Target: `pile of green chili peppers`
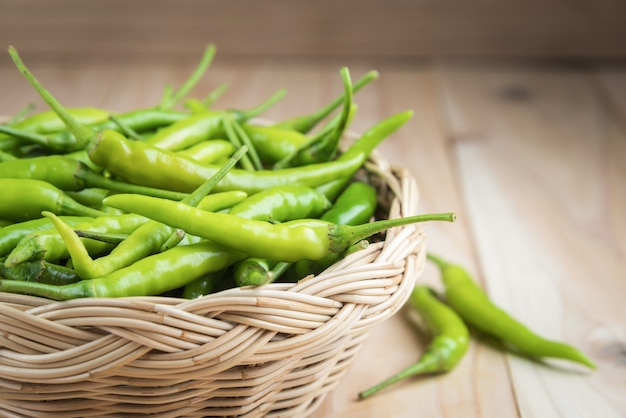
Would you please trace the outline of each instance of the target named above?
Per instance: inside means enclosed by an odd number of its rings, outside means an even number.
[[[36,113],[29,107],[0,126],[0,186],[4,192],[0,204],[0,292],[22,293],[60,300],[89,297],[164,296],[195,298],[232,286],[257,286],[276,281],[297,281],[310,274],[316,275],[346,255],[363,248],[391,227],[425,221],[454,221],[454,213],[434,213],[389,220],[383,219],[386,208],[380,208],[372,176],[363,166],[375,148],[412,118],[412,110],[404,111],[377,122],[344,149],[339,146],[357,111],[353,95],[379,76],[372,70],[353,83],[347,67],[339,69],[343,89],[332,102],[312,113],[272,123],[259,123],[257,116],[286,96],[284,88],[250,109],[220,109],[215,105],[228,88],[222,84],[201,99],[189,95],[209,68],[216,50],[209,44],[196,69],[178,89],[166,87],[158,105],[119,114],[100,108],[66,108],[32,75],[13,46],[8,51],[17,68],[51,109]]]

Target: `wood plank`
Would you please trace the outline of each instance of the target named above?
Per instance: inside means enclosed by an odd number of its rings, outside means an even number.
[[[530,68],[525,70],[497,69],[452,69],[445,72],[446,97],[461,185],[487,291],[495,302],[541,334],[571,343],[589,354],[598,363],[599,371],[588,373],[560,363],[551,368],[513,356],[508,357],[515,396],[522,416],[621,416],[626,409],[623,395],[626,385],[623,373],[626,311],[621,296],[626,292],[624,223],[617,214],[623,213],[626,206],[623,184],[626,155],[624,132],[616,127],[616,121],[606,114],[586,72],[575,70]]]
[[[44,0],[0,0],[0,38],[5,46],[12,43],[22,50],[35,53],[49,59],[94,55],[109,59],[117,57],[193,57],[209,42],[213,42],[229,54],[253,56],[307,56],[312,57],[378,56],[387,58],[468,57],[558,57],[579,58],[626,57],[626,47],[623,41],[626,37],[626,4],[610,0],[600,2],[552,0],[548,1],[482,0],[469,3],[458,0],[432,1],[388,0],[384,2],[355,0],[302,2],[280,0],[231,2],[223,0],[138,1],[110,0],[87,3],[75,0],[48,2]]]
[[[626,130],[626,66],[617,64],[619,65],[599,65],[594,67],[593,76],[593,80],[597,85],[600,98],[603,102],[607,112],[613,116],[621,127],[622,130]]]

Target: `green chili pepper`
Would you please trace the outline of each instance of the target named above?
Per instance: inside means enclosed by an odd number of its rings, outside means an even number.
[[[176,122],[160,130],[154,135],[146,140],[146,143],[158,148],[173,151],[181,150],[202,141],[222,136],[222,120],[225,114],[223,111],[209,111],[205,112],[192,114],[186,118]],[[227,111],[236,120],[241,121],[246,120],[261,113],[284,97],[286,91],[280,90],[263,103],[255,108],[245,111]]]
[[[97,132],[107,129],[116,129],[117,125],[107,117],[107,120],[96,126],[91,127],[80,123],[80,121],[73,116],[71,112],[64,108],[54,97],[36,78],[28,69],[21,59],[16,49],[11,46],[8,51],[16,66],[41,97],[51,108],[68,130],[59,134],[68,138],[73,135],[73,142],[70,150],[76,150],[83,149],[89,142],[94,140]],[[178,120],[184,119],[188,117],[186,113],[167,111],[163,111],[156,109],[149,109],[145,110],[134,111],[124,115],[117,116],[117,119],[138,132],[142,132],[144,128],[168,125],[172,123],[171,118]]]
[[[144,140],[144,138],[137,132],[114,115],[109,115],[109,119],[115,123],[119,129],[119,131],[129,139],[136,140]]]
[[[49,219],[45,218],[39,218],[31,220],[17,223],[13,223],[4,227],[0,231],[0,256],[4,256],[10,253],[24,236],[39,231],[43,231],[54,227]],[[62,220],[70,225],[75,225],[82,222],[93,219],[88,217],[61,216]]]
[[[72,199],[59,189],[44,181],[27,179],[5,179],[0,179],[0,187],[3,191],[3,195],[0,201],[0,218],[10,220],[17,222],[40,218],[42,211],[47,210],[55,213],[59,215],[65,215],[88,216],[95,217],[104,215],[104,212],[82,205]]]
[[[445,295],[448,303],[468,323],[484,333],[495,337],[505,343],[514,347],[527,356],[537,358],[551,357],[568,360],[582,364],[595,370],[595,364],[576,348],[561,342],[548,340],[538,335],[512,317],[502,309],[493,304],[487,296],[463,267],[448,262],[429,253],[427,257],[441,269],[441,275],[445,288]]]
[[[129,212],[137,213],[181,229],[188,233],[226,245],[255,257],[291,262],[306,259],[317,260],[335,252],[342,252],[352,244],[364,238],[393,227],[412,223],[430,221],[454,221],[455,215],[450,213],[418,215],[410,217],[378,221],[358,226],[336,225],[320,220],[312,219],[292,221],[276,224],[260,221],[245,219],[230,214],[205,212],[181,203],[147,196],[118,194],[105,198],[104,204]]]
[[[409,110],[391,116],[379,122],[370,128],[363,134],[342,154],[337,157],[336,162],[349,161],[355,158],[361,158],[364,163],[368,157],[383,139],[386,138],[396,131],[412,118],[413,112]],[[342,192],[351,180],[351,177],[338,177],[337,179],[317,187],[317,189],[328,197],[332,202]]]
[[[368,222],[374,216],[377,206],[377,192],[375,187],[368,183],[361,181],[354,181],[348,185],[344,191],[339,196],[333,204],[321,217],[322,220],[341,225],[359,225]]]
[[[22,144],[22,142],[16,138],[12,137],[7,137],[9,138],[0,138],[0,151],[13,153],[17,152]]]
[[[0,278],[23,281],[61,285],[73,283],[77,282],[81,280],[80,276],[76,272],[70,268],[40,260],[41,261],[26,262],[14,267],[6,267],[4,262],[0,263]]]
[[[246,263],[236,271],[237,275],[235,281],[238,286],[249,285],[262,285],[278,279],[289,282],[295,282],[310,274],[317,275],[342,258],[353,252],[367,247],[368,242],[364,240],[358,242],[342,253],[333,253],[319,260],[301,260],[294,263],[277,262],[273,260],[266,260],[255,258],[244,260],[238,264]],[[347,187],[328,211],[321,215],[321,220],[340,225],[357,225],[367,223],[374,214],[377,206],[377,194],[375,188],[368,183],[360,182],[354,182]]]
[[[109,120],[92,125],[87,125],[93,133],[105,129],[111,129],[126,134],[131,131],[137,140],[141,133],[172,124],[188,117],[186,113],[153,109],[134,110],[120,115],[109,115]],[[65,153],[83,150],[86,140],[84,136],[77,138],[72,130],[66,130],[51,134],[43,134],[21,130],[11,127],[0,127],[0,132],[9,135],[16,140],[13,144],[9,143],[1,149],[11,149],[20,144],[27,143],[40,145],[52,151]]]
[[[58,133],[65,130],[65,126],[62,120],[53,111],[47,110],[23,119],[15,123],[3,126],[9,127],[17,131],[20,131],[44,135]],[[92,125],[107,120],[109,112],[105,110],[89,107],[83,108],[68,108],[67,111],[80,123],[86,125]],[[0,134],[0,140],[10,138],[11,134]]]
[[[39,283],[0,279],[0,292],[23,293],[59,300],[89,297],[117,297],[158,295],[168,291],[180,288],[200,277],[211,272],[223,269],[244,257],[244,254],[208,241],[203,241],[198,243],[175,247],[167,251],[143,258],[129,266],[102,277],[94,279],[82,280],[76,283],[60,286]]]
[[[353,182],[341,193],[331,208],[322,215],[320,219],[338,225],[360,225],[369,222],[374,215],[377,207],[377,190],[371,185],[364,182]],[[319,260],[302,260],[293,264],[289,270],[285,273],[286,281],[295,282],[310,274],[317,275],[340,259],[348,255],[341,253],[333,253]]]
[[[66,194],[78,202],[86,206],[92,207],[107,213],[108,215],[117,214],[121,214],[122,212],[113,208],[110,208],[102,205],[102,200],[111,192],[107,189],[93,187],[91,188],[87,188],[77,191],[65,191]]]
[[[177,154],[190,158],[202,164],[213,164],[218,163],[230,157],[236,150],[235,146],[229,141],[221,139],[213,139],[204,141],[183,150],[178,151]]]
[[[214,46],[208,46],[198,68],[179,90],[173,95],[164,99],[162,103],[155,109],[137,110],[111,118],[109,112],[103,110],[90,108],[78,109],[67,109],[76,123],[83,125],[91,125],[93,131],[105,129],[120,129],[120,125],[138,132],[143,132],[147,130],[169,125],[189,115],[181,112],[173,112],[168,110],[193,88],[210,63],[214,53]],[[56,110],[42,113],[12,126],[10,131],[0,127],[1,132],[60,151],[71,151],[81,149],[84,145],[84,135],[74,136],[74,131],[65,129],[67,122],[58,116]],[[32,75],[28,74],[25,67],[14,49],[10,47],[9,52],[20,69],[31,82],[37,84],[36,80],[31,80]],[[33,123],[38,129],[32,128]],[[41,134],[55,134],[45,136]]]
[[[104,276],[114,271],[127,266],[144,257],[174,246],[182,240],[183,236],[176,234],[174,229],[163,223],[152,221],[144,223],[136,229],[107,255],[94,260],[90,256],[82,241],[69,226],[52,214],[45,213],[47,217],[51,218],[57,230],[63,239],[70,255],[75,269],[85,280]],[[209,207],[208,199],[203,199],[223,177],[239,160],[246,151],[245,147],[236,152],[226,165],[222,167],[214,177],[184,199],[182,203],[191,207],[195,206],[204,200],[203,204],[206,210],[220,210],[224,208],[220,206]],[[223,199],[214,199],[217,204],[224,203]]]
[[[48,218],[43,218],[49,222],[50,229],[35,231],[23,236],[12,251],[8,255],[5,263],[8,267],[15,266],[23,262],[41,259],[52,262],[68,258],[69,254],[65,243]],[[149,221],[147,218],[133,214],[115,215],[103,216],[77,223],[71,223],[76,229],[96,232],[129,234],[143,224]],[[95,256],[111,252],[112,245],[92,240],[84,240],[83,243],[90,255]]]
[[[344,123],[343,112],[336,115],[317,132],[286,155],[280,160],[273,163],[273,169],[279,169],[292,166],[299,166],[314,163],[314,159],[322,160],[326,150],[330,150],[335,147],[332,153],[336,155],[338,146],[343,132],[351,122],[356,114],[358,106],[354,104],[350,106],[350,113],[347,120]],[[335,157],[328,157],[329,160]],[[345,123],[345,126],[340,125]]]
[[[18,158],[12,154],[2,151],[0,151],[0,162],[10,161],[15,160]]]
[[[61,155],[50,155],[41,157],[18,159],[0,163],[0,178],[19,178],[41,180],[65,191],[78,191],[90,187],[104,188],[115,192],[138,193],[177,200],[183,199],[187,194],[154,188],[135,185],[109,179],[91,170],[81,162]]]
[[[106,129],[110,129],[120,131],[118,122],[138,133],[144,133],[168,126],[183,119],[190,117],[188,113],[170,110],[164,110],[149,108],[147,109],[139,109],[115,115],[117,123],[110,119],[94,125],[90,125],[91,129],[96,132]]]
[[[105,168],[114,174],[132,183],[149,187],[165,187],[169,190],[187,193],[197,188],[218,170],[219,166],[201,164],[172,152],[156,148],[139,141],[130,141],[114,131],[105,130],[101,132],[88,150],[89,155],[94,163]],[[240,190],[252,194],[276,185],[295,184],[315,186],[332,181],[338,178],[350,177],[360,167],[368,156],[359,154],[350,159],[310,165],[306,169],[292,168],[281,170],[261,170],[252,172],[233,168],[214,191]]]
[[[326,197],[313,188],[291,185],[271,188],[253,195],[230,209],[229,214],[238,216],[247,219],[276,222],[282,222],[305,218],[317,217],[329,207],[330,203]],[[233,269],[234,279],[237,286],[256,285],[263,285],[275,280],[289,267],[290,263],[280,263],[274,260],[268,260],[257,258],[249,258],[235,264]]]
[[[465,324],[455,311],[439,300],[433,293],[432,289],[426,286],[419,285],[414,288],[409,298],[410,305],[419,313],[428,329],[434,337],[418,361],[414,364],[385,380],[359,393],[359,399],[365,399],[377,392],[404,379],[420,374],[431,373],[443,373],[448,372],[455,368],[465,354],[469,345],[469,332]]]
[[[344,86],[344,99],[342,111],[339,120],[334,128],[328,132],[323,131],[321,135],[312,138],[312,140],[301,146],[293,153],[277,163],[273,168],[283,168],[289,166],[298,166],[321,162],[328,161],[334,158],[339,148],[340,140],[351,119],[351,115],[353,115],[353,91],[349,71],[347,67],[342,67],[340,72]]]
[[[289,267],[290,263],[282,262],[254,257],[249,257],[234,264],[232,274],[236,286],[261,286],[269,283],[273,281],[278,277]]]
[[[330,207],[330,203],[326,197],[314,189],[306,186],[290,185],[283,185],[270,188],[250,196],[240,203],[232,207],[229,211],[230,215],[235,215],[247,219],[252,219],[264,221],[282,222],[304,218],[314,218],[320,216],[324,211]]]
[[[52,109],[61,120],[68,130],[75,138],[77,149],[83,148],[85,144],[94,138],[96,131],[86,125],[82,124],[66,109],[58,102],[50,92],[41,85],[34,75],[30,72],[21,59],[16,49],[11,45],[8,50],[10,56],[18,69],[26,79],[35,89],[41,97]]]
[[[249,257],[237,263],[233,266],[233,277],[236,286],[261,286],[279,280],[283,282],[295,282],[309,275],[315,274],[322,271],[339,259],[347,256],[353,253],[367,248],[370,243],[366,240],[362,240],[349,246],[346,250],[339,254],[334,253],[319,260],[314,261],[308,260],[300,260],[296,263]],[[296,277],[290,272],[294,265],[299,265],[304,262],[311,269]]]
[[[277,128],[277,127],[257,125],[253,124],[242,124],[242,128],[247,134],[256,149],[260,159],[264,163],[270,165],[279,161],[292,154],[304,144],[308,142],[308,137],[300,132],[294,130]]]
[[[12,136],[23,143],[35,144],[42,146],[47,149],[56,152],[70,152],[81,148],[83,144],[78,142],[74,136],[69,132],[63,132],[55,134],[50,134],[46,135],[20,130],[10,127],[0,126],[0,133]]]
[[[185,285],[183,289],[183,293],[182,297],[186,299],[193,299],[213,292],[217,284],[224,276],[227,269],[222,269],[216,271],[210,272],[200,277]]]
[[[227,91],[229,87],[226,83],[220,84],[204,98],[200,100],[196,99],[188,99],[183,105],[193,113],[209,110],[218,99]]]
[[[196,86],[211,64],[215,55],[216,50],[215,46],[210,44],[206,47],[199,64],[189,77],[183,84],[176,93],[170,94],[165,94],[161,102],[157,108],[160,109],[170,109],[183,98]]]
[[[221,123],[227,138],[236,148],[238,148],[244,145],[248,146],[251,152],[250,155],[245,155],[242,159],[240,164],[243,169],[250,171],[259,170],[263,168],[254,148],[250,148],[251,144],[248,137],[244,137],[240,136],[238,131],[236,130],[235,125],[236,124],[228,114],[225,114],[222,118]],[[254,157],[252,157],[252,152],[254,153]]]
[[[205,106],[202,102],[201,100],[195,98],[191,98],[187,100],[186,100],[184,104],[185,107],[192,113],[202,113],[211,110]]]
[[[129,234],[120,234],[105,232],[95,232],[75,229],[74,232],[78,237],[83,238],[87,238],[98,241],[111,244],[118,244],[128,238]]]
[[[309,132],[318,123],[332,113],[337,108],[341,105],[344,99],[343,93],[321,109],[311,114],[296,117],[274,124],[274,127],[293,130],[305,133]],[[353,91],[355,93],[363,87],[373,80],[377,79],[379,75],[377,71],[370,71],[354,84]]]

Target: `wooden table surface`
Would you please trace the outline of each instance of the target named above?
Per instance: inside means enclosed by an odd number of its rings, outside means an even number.
[[[470,350],[457,369],[446,375],[410,379],[363,402],[355,401],[358,392],[415,361],[428,341],[401,312],[375,328],[346,376],[316,412],[314,418],[355,416],[364,417],[626,417],[626,142],[626,67],[594,65],[578,66],[501,63],[426,62],[413,65],[371,61],[337,62],[246,60],[219,60],[219,54],[210,70],[194,92],[201,96],[223,81],[231,86],[218,105],[244,107],[256,104],[282,86],[288,89],[288,97],[264,115],[275,120],[317,109],[341,91],[340,65],[348,65],[354,79],[373,67],[380,71],[380,78],[355,96],[360,109],[351,128],[360,132],[392,113],[413,108],[416,116],[379,148],[389,161],[408,168],[419,182],[421,211],[456,211],[457,223],[425,225],[429,248],[466,267],[496,302],[539,333],[571,343],[587,353],[598,364],[598,371],[588,372],[564,363],[539,364],[502,351],[498,346],[473,336]],[[194,67],[196,62],[40,62],[23,57],[37,76],[66,106],[95,106],[121,111],[156,104],[166,83],[178,85]],[[32,101],[41,109],[46,108],[5,56],[0,62],[0,114],[11,115]],[[440,288],[437,272],[429,265],[420,280]]]

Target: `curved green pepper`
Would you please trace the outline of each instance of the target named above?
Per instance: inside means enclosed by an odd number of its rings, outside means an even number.
[[[294,185],[282,185],[269,188],[250,196],[230,209],[229,213],[243,218],[276,222],[283,222],[303,218],[314,218],[320,216],[324,211],[330,207],[330,201],[322,194],[310,187]]]
[[[0,278],[23,281],[40,283],[44,283],[56,285],[63,285],[78,282],[81,278],[76,271],[70,268],[47,262],[43,260],[22,263],[18,266],[10,267],[5,266],[4,262],[0,263]]]
[[[359,225],[364,224],[370,221],[374,215],[377,207],[377,194],[376,190],[372,185],[362,182],[353,182],[341,193],[331,208],[322,215],[320,219],[338,225]],[[293,264],[285,274],[286,281],[297,281],[310,274],[316,275],[347,255],[342,253],[333,253],[319,260],[301,260]]]
[[[321,121],[332,113],[337,108],[341,105],[344,99],[344,93],[334,99],[322,108],[310,114],[298,116],[277,123],[272,126],[277,128],[295,130],[303,133],[307,133],[312,129]],[[355,83],[352,91],[356,92],[366,85],[370,82],[378,78],[379,74],[377,71],[373,70],[368,72]]]
[[[45,135],[63,132],[66,128],[63,122],[53,110],[46,110],[30,116],[7,126],[15,130]],[[108,120],[109,112],[105,110],[91,107],[85,107],[83,108],[68,108],[67,111],[80,123],[84,125],[92,125]],[[11,134],[0,134],[0,140],[6,139],[12,137]]]
[[[194,145],[188,148],[178,151],[177,154],[190,158],[202,164],[216,164],[226,160],[235,152],[236,148],[231,142],[221,139],[210,139],[212,140],[207,140]]]
[[[204,112],[191,114],[186,118],[176,122],[160,130],[154,135],[146,140],[146,143],[158,148],[173,151],[184,149],[203,141],[222,136],[222,122],[225,112],[208,110]],[[259,114],[279,100],[285,95],[285,91],[281,90],[264,102],[255,108],[245,111],[226,111],[236,120],[241,121],[246,120]]]
[[[271,259],[278,261],[292,262],[304,259],[317,260],[333,253],[341,252],[362,239],[393,227],[419,222],[432,221],[452,221],[456,218],[452,213],[422,215],[378,221],[356,226],[337,225],[316,219],[305,219],[275,224],[262,221],[251,220],[224,213],[215,213],[202,211],[179,202],[139,195],[129,195],[119,194],[105,198],[104,204],[129,212],[134,212],[184,230],[188,233],[226,245],[255,257]]]
[[[139,186],[120,181],[116,181],[105,177],[91,170],[80,161],[60,155],[49,155],[37,157],[17,159],[0,163],[0,178],[16,178],[41,180],[65,191],[77,191],[91,187],[104,188],[115,192],[138,193],[177,200],[183,199],[187,194],[154,188]]]
[[[300,148],[300,147],[308,142],[307,136],[295,130],[277,128],[277,127],[257,125],[253,124],[245,124],[241,126],[247,134],[256,149],[259,156],[262,162],[269,165],[281,160],[290,155]]]
[[[128,140],[117,132],[106,130],[101,132],[88,149],[89,156],[95,164],[104,167],[120,177],[132,183],[149,187],[165,187],[169,190],[188,193],[194,190],[218,171],[219,166],[201,164],[172,152],[153,147],[143,142]],[[359,168],[367,157],[366,155],[355,155],[351,159],[311,165],[304,168],[292,168],[281,170],[269,170],[249,171],[238,169],[232,169],[216,187],[214,191],[242,190],[250,195],[277,185],[290,184],[317,186],[334,180],[338,178],[349,177]]]
[[[4,227],[0,231],[0,256],[4,256],[10,253],[24,236],[39,231],[47,230],[53,228],[53,225],[49,219],[44,217],[17,223],[13,223]],[[62,216],[61,219],[70,225],[73,225],[93,219],[93,218],[88,217]]]
[[[454,369],[464,356],[469,346],[469,332],[465,324],[455,311],[434,296],[432,289],[423,285],[418,285],[413,290],[409,298],[409,303],[420,315],[433,337],[425,351],[417,362],[387,379],[359,393],[359,398],[364,399],[389,386],[409,377],[426,373],[444,373]]]
[[[174,247],[166,251],[143,258],[129,266],[102,277],[60,286],[39,283],[0,279],[0,292],[24,293],[59,300],[89,297],[119,297],[157,295],[179,288],[206,274],[223,269],[243,258],[245,254],[223,246],[207,241],[203,241],[198,243]]]
[[[17,222],[41,218],[41,211],[51,211],[58,215],[71,215],[97,217],[105,214],[104,212],[82,205],[71,198],[59,189],[44,181],[27,179],[12,179],[0,178],[0,189],[4,192],[0,204],[0,218]]]
[[[561,342],[548,340],[538,335],[512,317],[506,312],[492,303],[484,292],[472,279],[467,271],[461,266],[449,263],[429,253],[427,257],[439,267],[444,285],[446,299],[449,305],[468,323],[485,333],[513,346],[529,357],[550,357],[568,360],[582,364],[594,370],[596,365],[586,356],[576,348]]]

